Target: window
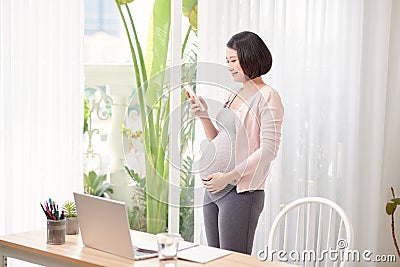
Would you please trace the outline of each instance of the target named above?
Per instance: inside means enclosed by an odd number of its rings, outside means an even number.
[[[115,2],[108,0],[85,0],[85,36],[88,36],[97,32],[103,32],[109,35],[117,37],[120,35],[120,20],[119,16],[118,11],[115,7]]]

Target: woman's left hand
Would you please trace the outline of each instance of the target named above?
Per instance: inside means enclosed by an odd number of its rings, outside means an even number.
[[[214,194],[220,191],[225,188],[228,184],[229,182],[228,177],[226,174],[219,172],[215,173],[214,173],[208,176],[206,181],[203,181],[203,183],[208,191],[213,194]]]

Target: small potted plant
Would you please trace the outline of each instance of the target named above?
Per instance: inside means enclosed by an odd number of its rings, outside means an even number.
[[[78,222],[77,217],[77,212],[75,203],[72,201],[66,201],[62,207],[62,211],[64,214],[65,219],[66,217],[66,233],[67,235],[71,235],[78,234],[79,232]]]

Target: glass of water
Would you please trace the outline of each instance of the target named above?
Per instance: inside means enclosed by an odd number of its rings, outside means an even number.
[[[164,260],[177,259],[177,255],[178,251],[179,241],[182,240],[181,235],[177,233],[160,233],[156,235],[157,239],[158,247],[158,257],[160,260]]]

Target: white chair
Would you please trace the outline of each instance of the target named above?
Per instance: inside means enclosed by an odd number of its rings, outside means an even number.
[[[353,231],[352,226],[347,216],[342,208],[337,204],[330,200],[319,197],[306,197],[293,201],[281,210],[273,222],[270,231],[268,242],[268,259],[273,260],[286,261],[295,265],[310,266],[343,266],[356,255],[352,254],[351,249],[353,242]],[[337,252],[337,259],[333,255]],[[277,239],[278,235],[281,238]]]

